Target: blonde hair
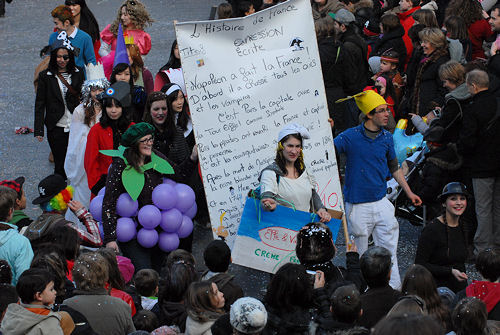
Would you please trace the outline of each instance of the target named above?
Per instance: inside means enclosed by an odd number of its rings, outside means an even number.
[[[423,30],[419,32],[419,37],[422,42],[427,42],[434,46],[437,49],[444,49],[446,48],[448,43],[444,34],[439,28],[424,28]]]
[[[459,85],[465,82],[465,69],[463,65],[458,62],[454,60],[451,60],[440,66],[439,71],[439,77],[442,81],[447,80],[456,85]]]
[[[136,0],[126,0],[121,5],[118,10],[117,16],[115,20],[110,27],[110,31],[116,36],[118,32],[118,28],[121,21],[121,12],[123,7],[126,7],[129,14],[137,30],[144,30],[145,26],[150,26],[154,21],[150,16],[145,6],[140,1]],[[122,28],[125,29],[125,27]]]

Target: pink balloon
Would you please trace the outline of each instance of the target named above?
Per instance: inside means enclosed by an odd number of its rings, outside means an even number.
[[[153,189],[152,195],[152,199],[154,204],[160,209],[164,210],[168,210],[175,207],[177,200],[177,193],[173,185],[167,184],[160,184]]]
[[[162,211],[161,216],[161,220],[160,225],[161,227],[165,232],[172,233],[176,232],[180,226],[181,225],[183,216],[181,212],[175,208],[166,211]]]
[[[194,218],[197,212],[197,206],[196,202],[195,202],[192,207],[183,214],[191,219],[193,219]]]
[[[136,212],[138,208],[138,200],[134,201],[128,194],[129,193],[122,193],[119,197],[116,204],[116,212],[119,216],[124,217],[134,217]]]
[[[128,242],[134,238],[135,238],[137,232],[136,229],[136,225],[133,219],[129,218],[119,218],[117,221],[116,233],[117,239],[120,242]]]
[[[96,221],[102,221],[102,206],[103,196],[97,196],[90,202],[89,209],[89,210],[93,217]]]
[[[156,245],[158,241],[159,236],[157,231],[153,229],[148,229],[142,228],[137,234],[137,239],[140,245],[146,248],[150,248]]]
[[[185,212],[192,207],[195,202],[195,194],[191,187],[185,184],[176,184],[175,188],[177,192],[177,199],[176,208],[180,210],[180,211],[184,213]]]
[[[155,206],[153,205],[144,205],[139,211],[138,216],[138,220],[139,222],[144,228],[149,229],[153,229],[157,227],[160,223],[161,219],[161,213],[159,209]]]
[[[160,232],[159,236],[158,245],[161,250],[165,252],[169,252],[177,249],[180,243],[178,235],[175,233]]]
[[[193,224],[190,218],[186,216],[183,216],[182,223],[177,232],[179,238],[185,238],[187,237],[192,233],[193,229]]]

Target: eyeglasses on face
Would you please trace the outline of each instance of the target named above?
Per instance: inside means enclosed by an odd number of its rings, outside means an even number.
[[[64,60],[69,60],[69,55],[63,55],[61,56],[57,56],[57,58],[62,58]]]
[[[376,114],[385,113],[387,112],[388,113],[391,111],[387,108],[383,109],[377,110],[376,109],[374,113]]]
[[[139,140],[139,143],[145,144],[149,143],[153,143],[154,141],[154,137],[152,136],[145,139],[141,140]]]

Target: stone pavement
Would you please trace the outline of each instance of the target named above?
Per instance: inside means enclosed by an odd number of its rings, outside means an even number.
[[[40,210],[31,204],[31,200],[38,196],[36,189],[39,180],[53,172],[53,165],[48,162],[49,147],[45,139],[41,144],[31,135],[15,135],[15,127],[25,126],[33,127],[33,111],[35,96],[33,84],[33,72],[40,60],[38,51],[48,43],[48,36],[54,30],[50,12],[55,6],[64,1],[34,0],[15,0],[6,6],[6,16],[0,19],[0,113],[0,180],[11,179],[21,175],[26,177],[25,189],[28,200],[27,214],[33,217],[39,216]],[[154,75],[168,59],[171,45],[175,37],[173,26],[173,20],[187,21],[208,19],[211,6],[219,4],[223,0],[143,0],[155,21],[152,26],[145,30],[152,36],[152,49],[144,62]],[[398,258],[402,276],[413,260],[420,229],[414,227],[402,220]],[[232,270],[248,295],[262,297],[270,275],[255,270],[233,265]],[[87,0],[88,5],[98,20],[101,30],[116,17],[117,10],[122,1],[114,0]],[[202,252],[205,246],[212,238],[209,230],[195,227],[194,253],[201,271],[203,268]],[[335,264],[345,264],[345,250],[341,231],[338,242],[338,255]]]

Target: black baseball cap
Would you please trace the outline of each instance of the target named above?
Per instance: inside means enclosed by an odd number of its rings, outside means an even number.
[[[57,174],[52,174],[41,180],[38,186],[39,196],[31,202],[34,204],[41,204],[49,201],[55,196],[59,193],[66,188],[67,184],[63,177]]]

